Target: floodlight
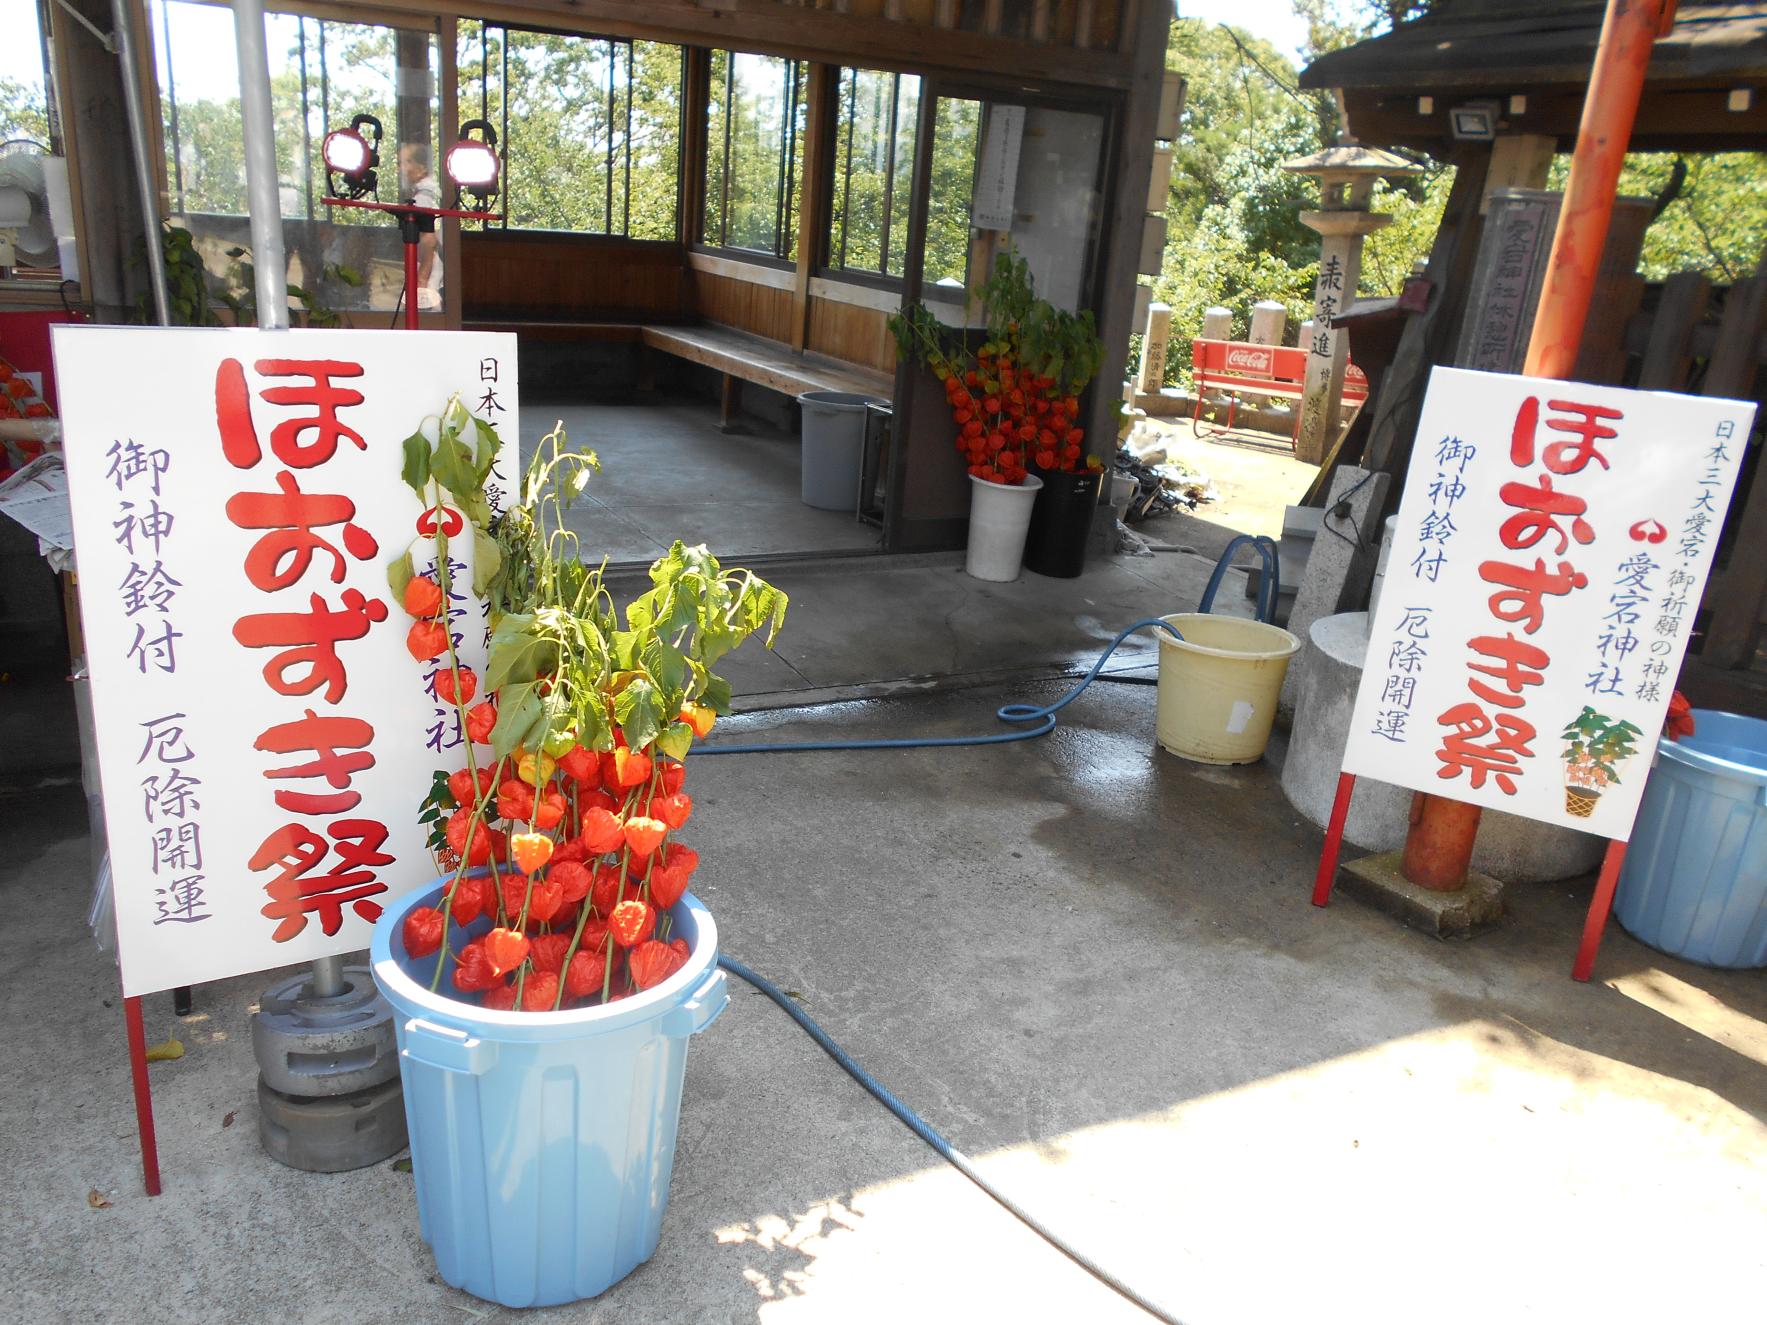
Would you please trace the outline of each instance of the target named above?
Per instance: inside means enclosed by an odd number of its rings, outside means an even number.
[[[496,132],[485,119],[474,119],[460,125],[458,140],[447,152],[444,164],[446,174],[459,190],[473,198],[479,207],[486,207],[497,194],[501,165],[496,149]],[[481,136],[477,138],[470,136],[477,131]]]
[[[382,135],[382,125],[373,115],[359,114],[352,119],[349,128],[329,131],[322,142],[322,156],[327,168],[327,191],[330,196],[357,199],[373,194],[378,184],[376,169],[379,163],[378,150]]]

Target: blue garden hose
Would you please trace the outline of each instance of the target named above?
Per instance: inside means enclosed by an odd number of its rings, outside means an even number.
[[[1081,695],[1098,677],[1105,663],[1132,633],[1144,629],[1160,629],[1177,641],[1183,638],[1175,628],[1161,618],[1144,618],[1121,630],[1088,671],[1054,703],[1044,706],[1013,702],[996,709],[996,718],[1019,729],[984,735],[936,738],[928,737],[695,746],[690,756],[771,753],[901,749],[995,745],[1035,739],[1048,735],[1057,725],[1056,713]],[[1197,608],[1200,614],[1209,612],[1232,555],[1241,544],[1250,544],[1262,559],[1264,570],[1259,593],[1258,620],[1272,623],[1276,607],[1279,558],[1276,544],[1266,536],[1239,535],[1232,540],[1219,558]],[[1153,684],[1149,679],[1107,676],[1102,679],[1133,684]]]
[[[1157,617],[1140,620],[1120,632],[1081,680],[1052,704],[1045,706],[1010,702],[995,711],[1001,722],[1020,725],[1019,729],[976,736],[934,738],[930,737],[697,746],[690,751],[690,756],[764,753],[899,749],[1003,744],[1039,738],[1051,732],[1056,726],[1056,713],[1079,696],[1093,681],[1113,652],[1135,631],[1147,628],[1160,628],[1177,640],[1183,637],[1171,626]]]
[[[1146,1298],[1057,1235],[988,1181],[967,1157],[871,1075],[776,985],[731,957],[720,955],[718,965],[764,994],[789,1015],[828,1055],[910,1130],[1006,1210],[1099,1281],[1167,1325],[1182,1325],[1178,1318]],[[1181,634],[1161,618],[1144,618],[1121,630],[1080,680],[1051,705],[1008,703],[995,711],[998,719],[1019,729],[979,736],[723,745],[693,749],[695,755],[798,752],[992,745],[1040,738],[1056,728],[1056,714],[1098,679],[1139,684],[1155,684],[1148,678],[1099,676],[1104,664],[1133,632],[1156,628],[1181,641]],[[1198,612],[1209,613],[1231,557],[1241,544],[1250,544],[1264,563],[1258,602],[1258,620],[1273,622],[1279,584],[1279,556],[1276,544],[1266,536],[1239,535],[1223,551],[1199,603]]]
[[[753,986],[780,1007],[840,1066],[909,1129],[1002,1207],[1099,1281],[1167,1325],[1183,1325],[1176,1316],[1146,1298],[1053,1232],[986,1179],[968,1158],[870,1074],[786,994],[773,983],[731,957],[720,954],[718,961],[722,968]]]

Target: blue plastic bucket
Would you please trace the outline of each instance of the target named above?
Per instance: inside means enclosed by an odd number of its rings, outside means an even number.
[[[1660,740],[1617,888],[1614,913],[1628,933],[1655,948],[1706,965],[1733,968],[1767,967],[1767,721],[1717,711],[1695,710],[1696,733],[1679,741]]]
[[[602,1007],[546,1013],[499,1012],[429,991],[436,955],[413,959],[403,951],[402,921],[412,909],[439,902],[441,883],[402,897],[386,910],[373,931],[370,962],[376,983],[393,1008],[421,1229],[445,1282],[487,1300],[513,1307],[555,1305],[598,1295],[649,1258],[658,1244],[669,1189],[689,1036],[707,1027],[729,1002],[712,916],[691,894],[670,910],[674,935],[686,938],[692,952],[684,968],[654,988]],[[491,926],[483,917],[466,930],[474,938]]]

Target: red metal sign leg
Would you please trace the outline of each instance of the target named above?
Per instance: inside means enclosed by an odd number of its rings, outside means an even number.
[[[407,241],[404,246],[405,325],[407,329],[419,329],[418,313],[419,269],[418,259],[419,247],[417,242]]]
[[[140,1000],[138,996],[123,999],[131,1062],[133,1085],[146,1194],[151,1197],[159,1195],[161,1190],[154,1119],[147,1067],[145,1035]]]
[[[1356,779],[1355,775],[1348,772],[1341,772],[1323,846],[1312,898],[1314,906],[1324,907],[1328,902],[1335,878],[1341,844]]]
[[[1580,947],[1572,971],[1573,978],[1579,982],[1589,980],[1612,905],[1618,878],[1627,849],[1626,842],[1610,841],[1586,918]]]

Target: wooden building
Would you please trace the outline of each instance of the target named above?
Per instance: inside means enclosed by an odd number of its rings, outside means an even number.
[[[1380,37],[1322,56],[1301,74],[1302,87],[1335,92],[1349,131],[1366,144],[1419,150],[1457,167],[1447,209],[1428,261],[1428,302],[1415,316],[1375,309],[1367,333],[1392,355],[1364,431],[1352,437],[1368,465],[1403,474],[1430,366],[1452,364],[1518,371],[1533,307],[1520,308],[1520,333],[1480,338],[1469,332],[1493,307],[1480,267],[1481,250],[1500,247],[1497,229],[1511,212],[1537,205],[1548,209],[1545,227],[1518,246],[1543,257],[1557,206],[1543,190],[1555,154],[1572,150],[1605,8],[1604,0],[1439,0],[1428,15]],[[1767,253],[1752,276],[1723,287],[1694,271],[1649,284],[1634,271],[1645,227],[1672,198],[1640,199],[1618,208],[1576,375],[1590,381],[1761,400],[1767,385]],[[1670,32],[1655,45],[1631,141],[1635,151],[1687,153],[1767,151],[1767,1],[1684,3]],[[1696,669],[1767,668],[1757,653],[1767,608],[1767,478],[1760,473],[1762,419],[1757,427],[1696,632]],[[1742,700],[1724,683],[1695,695],[1697,702],[1762,704],[1767,686]],[[1500,346],[1511,359],[1470,360],[1473,344]]]
[[[640,358],[686,360],[722,375],[727,410],[743,386],[788,392],[823,386],[892,396],[897,419],[887,478],[886,548],[948,547],[960,542],[969,500],[942,403],[896,364],[887,315],[924,294],[956,322],[991,253],[1009,242],[1029,257],[1043,294],[1095,313],[1107,353],[1086,417],[1093,435],[1114,435],[1112,409],[1132,330],[1171,0],[614,0],[494,0],[453,11],[422,0],[343,5],[322,0],[270,0],[269,47],[291,280],[315,288],[351,324],[385,326],[398,289],[396,233],[386,225],[346,224],[325,208],[321,134],[369,111],[382,122],[381,198],[392,199],[409,148],[432,173],[464,121],[482,118],[495,129],[506,161],[506,223],[487,226],[443,222],[435,271],[420,302],[425,326],[515,329],[539,369],[626,381],[646,370]],[[215,272],[249,231],[227,120],[231,13],[204,0],[124,0],[133,21],[161,214],[190,229]],[[140,294],[130,250],[145,229],[134,196],[116,60],[93,34],[111,28],[111,0],[43,0],[59,149],[69,157],[81,245],[78,300],[115,318]],[[0,308],[62,297],[0,285]],[[327,279],[338,264],[367,276],[360,288]]]

